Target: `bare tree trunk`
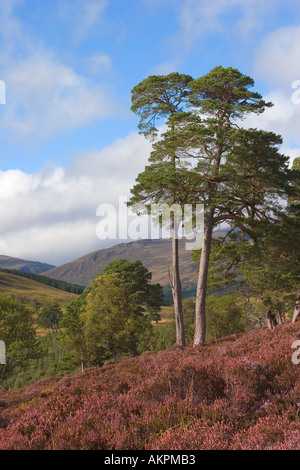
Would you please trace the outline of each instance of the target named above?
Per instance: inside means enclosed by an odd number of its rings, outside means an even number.
[[[294,310],[292,322],[295,323],[300,315],[300,288],[297,295],[297,298],[295,308]]]
[[[183,317],[182,300],[182,294],[180,277],[179,264],[178,241],[178,230],[177,226],[175,222],[172,228],[172,279],[171,283],[175,314],[176,332],[176,344],[180,346],[185,346],[185,338]]]
[[[208,209],[206,215],[202,249],[201,252],[200,263],[197,287],[196,302],[195,314],[196,318],[194,341],[194,347],[205,342],[206,328],[206,301],[207,285],[208,271],[211,247],[213,226],[214,210],[212,209]]]
[[[111,352],[112,352],[112,353],[114,364],[118,364],[117,355],[115,349],[113,348]]]
[[[277,321],[275,316],[270,309],[267,313],[266,317],[267,319],[267,323],[268,329],[274,329],[277,325]]]
[[[270,298],[267,298],[267,299],[263,301],[263,303],[265,306],[267,311],[266,316],[267,325],[268,329],[272,330],[273,329],[277,326],[277,322],[276,317],[273,312],[273,306],[272,302]]]

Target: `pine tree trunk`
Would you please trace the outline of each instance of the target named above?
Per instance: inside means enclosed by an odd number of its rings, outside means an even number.
[[[176,344],[180,346],[185,346],[185,338],[183,318],[182,299],[182,294],[180,277],[179,264],[178,241],[178,230],[176,226],[172,228],[172,279],[171,283],[175,314],[176,332]]]
[[[278,324],[275,316],[272,312],[273,311],[269,310],[266,316],[268,329],[274,329],[277,325]]]
[[[194,346],[205,343],[206,327],[206,301],[207,285],[208,271],[212,239],[213,223],[214,213],[213,209],[209,209],[206,214],[205,228],[204,229],[203,244],[201,252],[200,263],[197,287],[196,302],[195,315],[196,319],[194,341]]]
[[[116,349],[112,349],[111,353],[112,351],[112,353],[114,364],[118,364],[117,355],[116,351],[114,350]]]
[[[292,322],[295,323],[300,315],[300,289],[299,289],[296,302],[295,308],[294,310]]]

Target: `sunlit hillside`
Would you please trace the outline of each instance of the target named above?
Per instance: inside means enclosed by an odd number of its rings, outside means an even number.
[[[67,304],[76,298],[76,294],[71,293],[48,286],[33,280],[17,276],[12,274],[0,272],[0,294],[12,295],[19,299],[22,302],[26,304],[30,304],[31,300],[35,299],[43,305],[48,302],[55,301],[61,304]]]

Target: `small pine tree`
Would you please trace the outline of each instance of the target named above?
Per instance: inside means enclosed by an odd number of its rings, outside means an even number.
[[[40,313],[37,320],[38,325],[42,327],[43,328],[51,329],[56,332],[58,331],[59,327],[59,323],[63,316],[63,314],[59,304],[56,302],[50,302],[46,304],[45,304]]]

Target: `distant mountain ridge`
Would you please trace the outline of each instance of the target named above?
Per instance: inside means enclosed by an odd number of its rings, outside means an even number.
[[[139,259],[148,270],[152,272],[152,282],[158,282],[162,285],[168,285],[169,281],[171,266],[171,240],[165,239],[157,240],[142,240],[126,243],[118,244],[106,249],[99,250],[83,256],[76,260],[54,268],[46,272],[47,277],[49,277],[83,285],[88,285],[90,280],[94,279],[105,266],[113,260],[122,258],[130,261]],[[194,264],[191,257],[191,252],[185,249],[186,240],[179,240],[179,253],[180,259],[181,277],[183,281],[195,282],[197,276],[197,268]]]
[[[10,269],[14,269],[19,270],[25,272],[37,274],[45,273],[51,269],[55,268],[55,265],[51,265],[46,263],[42,263],[37,261],[30,261],[12,257],[4,255],[0,255],[0,268]]]
[[[125,259],[130,261],[139,259],[143,264],[152,274],[152,282],[155,283],[159,282],[162,286],[169,286],[171,270],[171,240],[167,239],[157,239],[155,240],[140,240],[132,242],[118,244],[106,249],[99,250],[83,256],[76,260],[54,268],[46,272],[47,277],[53,278],[82,285],[88,285],[108,263],[116,259]],[[191,256],[192,251],[186,249],[186,239],[179,239],[179,259],[182,284],[196,283],[198,266],[194,264]],[[220,236],[224,232],[215,232],[214,237]]]

